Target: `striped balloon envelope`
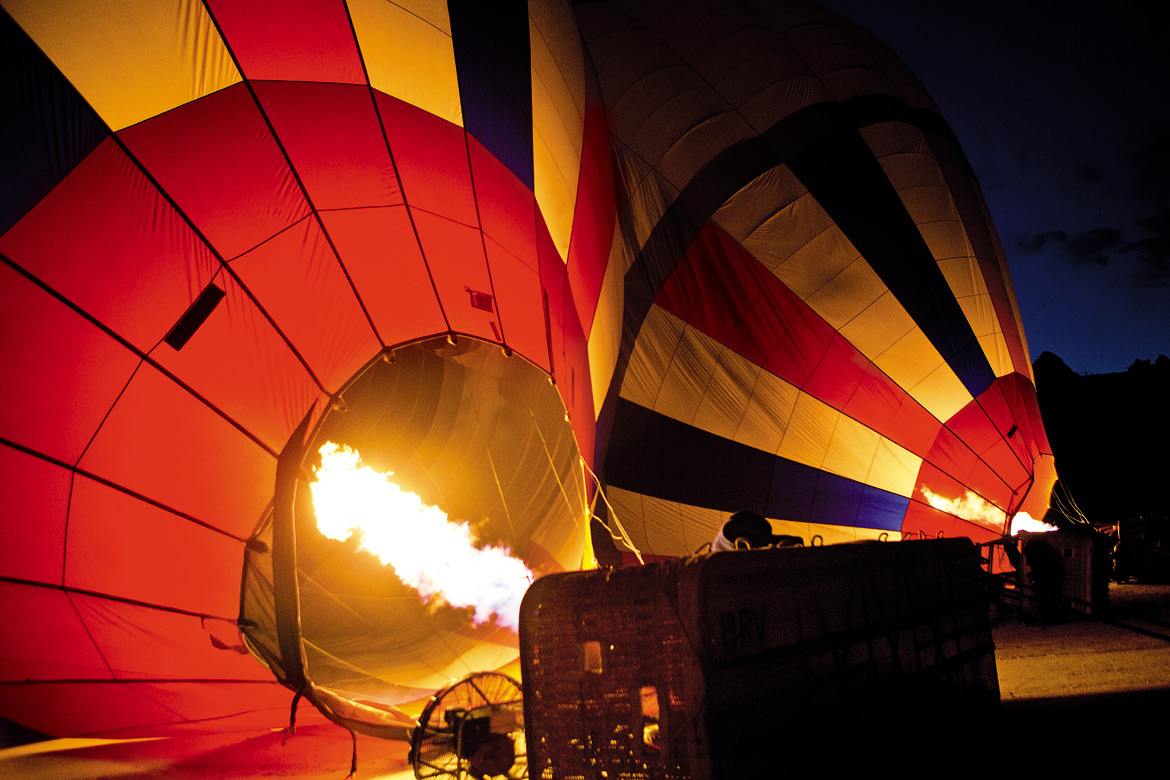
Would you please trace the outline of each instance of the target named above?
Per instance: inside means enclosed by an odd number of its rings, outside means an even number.
[[[1026,344],[1001,246],[974,176],[951,130],[912,73],[870,33],[816,6],[801,3],[731,4],[587,3],[577,7],[581,31],[598,73],[611,130],[622,204],[602,298],[622,298],[624,317],[609,333],[595,328],[590,338],[609,504],[640,552],[677,557],[710,543],[729,513],[748,508],[771,519],[774,532],[801,537],[806,544],[946,535],[985,541],[1001,536],[1020,512],[1043,518],[1056,475],[1040,417]]]
[[[450,594],[431,599],[351,537],[325,535],[311,489],[325,471],[329,443],[359,452],[363,464],[467,529],[478,549],[504,549],[534,577],[626,556],[687,556],[711,539],[730,512],[751,508],[809,544],[926,534],[995,539],[1018,513],[1043,514],[1054,478],[1017,309],[996,233],[960,147],[918,83],[880,42],[809,3],[612,3],[341,0],[2,1],[4,176],[0,183],[0,482],[0,715],[49,734],[135,736],[282,725],[303,696],[329,719],[376,734],[398,734],[397,714],[470,670],[516,670],[517,636],[500,613],[486,619]],[[402,532],[392,542],[414,560],[447,548]]]

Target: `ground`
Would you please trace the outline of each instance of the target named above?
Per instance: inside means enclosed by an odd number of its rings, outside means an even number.
[[[952,743],[928,745],[920,762],[947,772],[970,765],[973,771],[1006,769],[1085,770],[1161,754],[1165,712],[1170,703],[1170,585],[1112,584],[1107,613],[1038,627],[1003,618],[993,628],[1001,703],[983,728],[969,728]],[[336,727],[303,728],[287,741],[279,731],[135,741],[54,740],[0,749],[0,778],[31,780],[144,780],[151,778],[194,780],[297,778],[304,780],[342,780],[349,773],[351,741],[347,733]],[[415,777],[406,762],[406,744],[359,738],[357,777],[363,780],[404,780]],[[910,733],[891,763],[898,766],[916,740]],[[882,757],[870,756],[859,761],[880,761]]]

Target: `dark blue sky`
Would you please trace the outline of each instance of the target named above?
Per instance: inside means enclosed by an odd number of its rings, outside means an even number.
[[[932,0],[818,0],[820,4],[866,27],[889,45],[921,80],[956,133],[980,181],[1008,259],[1033,361],[1043,350],[1054,352],[1079,374],[1124,371],[1133,361],[1170,353],[1170,61],[1159,7],[1139,3],[1035,0],[983,0],[974,4]]]

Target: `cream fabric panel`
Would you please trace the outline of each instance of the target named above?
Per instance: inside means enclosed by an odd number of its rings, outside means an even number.
[[[240,75],[203,4],[197,0],[158,0],[154,2],[135,2],[131,0],[73,0],[65,6],[35,0],[3,0],[4,7],[56,65],[108,125],[117,131],[241,81]]]
[[[460,126],[463,119],[449,18],[444,3],[441,9],[436,3],[407,4],[418,9],[418,13],[385,0],[349,0],[350,14],[372,86],[380,91],[409,103]]]

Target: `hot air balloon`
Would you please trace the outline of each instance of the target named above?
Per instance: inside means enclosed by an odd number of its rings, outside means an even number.
[[[508,548],[534,576],[625,558],[690,555],[712,538],[729,512],[750,508],[809,544],[926,534],[995,539],[1018,513],[1043,514],[1054,478],[1011,281],[980,191],[953,135],[919,84],[885,47],[855,26],[809,3],[496,3],[359,0],[4,3],[5,188],[0,203],[0,455],[6,507],[0,525],[0,715],[49,734],[135,736],[284,724],[303,693],[331,720],[377,733],[394,732],[393,714],[467,671],[517,668],[515,632],[453,603],[421,600],[353,541],[320,535],[309,490],[330,443],[360,451],[364,463],[471,528],[479,545]]]

